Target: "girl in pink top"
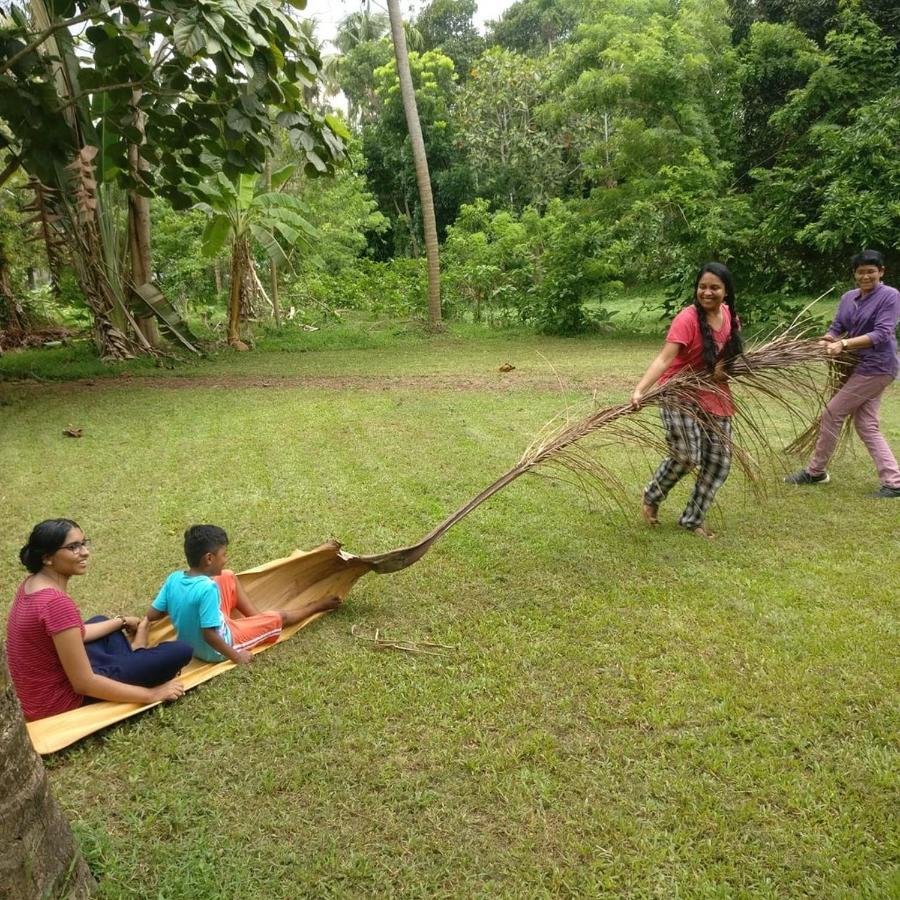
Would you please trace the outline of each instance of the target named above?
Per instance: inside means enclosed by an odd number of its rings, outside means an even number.
[[[184,686],[172,678],[191,659],[191,647],[179,641],[166,641],[153,648],[147,648],[148,621],[122,615],[114,618],[97,617],[84,624],[79,610],[67,592],[69,577],[85,574],[90,556],[89,543],[77,523],[66,519],[52,519],[37,524],[20,553],[20,560],[31,574],[20,585],[7,622],[7,654],[10,673],[26,719],[30,721],[77,708],[89,698],[144,704],[176,699],[184,694]],[[132,643],[124,636],[123,628],[134,635]]]
[[[714,537],[705,524],[707,513],[716,493],[728,477],[731,461],[731,420],[734,410],[725,367],[743,348],[735,302],[733,280],[730,272],[722,263],[710,262],[701,268],[696,279],[693,304],[679,312],[671,323],[665,343],[634,389],[631,399],[634,408],[640,407],[644,394],[656,382],[663,383],[684,369],[708,372],[718,385],[710,390],[698,391],[694,410],[663,406],[661,413],[665,428],[669,454],[660,464],[643,493],[642,514],[649,524],[657,526],[659,506],[677,482],[692,470],[697,469],[696,485],[678,523],[683,527],[706,538]]]

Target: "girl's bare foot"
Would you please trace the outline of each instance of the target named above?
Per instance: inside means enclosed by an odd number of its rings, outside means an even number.
[[[658,506],[654,504],[651,504],[642,499],[641,510],[642,516],[647,523],[652,526],[656,526],[659,524],[658,517]]]
[[[145,616],[140,620],[133,639],[131,645],[134,650],[146,648],[148,645],[148,641],[150,625],[148,618]]]

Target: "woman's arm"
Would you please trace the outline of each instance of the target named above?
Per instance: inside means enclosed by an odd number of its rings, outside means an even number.
[[[176,699],[182,696],[186,690],[180,682],[173,680],[154,688],[146,688],[121,682],[96,674],[92,671],[79,628],[69,628],[52,635],[53,642],[60,661],[74,691],[79,694],[103,700],[143,704],[147,704]]]
[[[840,339],[826,337],[821,343],[825,348],[826,354],[830,356],[838,356],[845,350],[858,350],[873,346],[873,342],[868,334],[855,337]]]
[[[88,643],[109,635],[124,628],[130,633],[134,634],[140,621],[139,617],[118,615],[101,622],[85,623],[84,642]]]
[[[654,384],[669,367],[675,359],[682,345],[678,343],[667,341],[645,372],[632,393],[631,403],[634,408],[639,408],[644,394],[650,386]]]

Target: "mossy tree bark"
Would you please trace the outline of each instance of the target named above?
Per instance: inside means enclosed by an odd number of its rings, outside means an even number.
[[[0,641],[0,896],[25,900],[41,898],[86,898],[92,894],[95,883],[61,811],[51,793],[45,769],[28,736],[22,712],[7,668],[5,644]]]

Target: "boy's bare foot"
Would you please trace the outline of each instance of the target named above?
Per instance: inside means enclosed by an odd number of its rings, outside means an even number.
[[[290,610],[280,610],[283,626],[287,627],[304,621],[312,615],[322,612],[328,611],[340,606],[342,602],[341,598],[335,595],[331,595],[322,599],[308,603],[298,609]]]
[[[325,611],[334,609],[341,605],[342,601],[337,595],[333,595],[310,604],[314,612]]]
[[[150,623],[145,615],[140,621],[135,632],[131,645],[134,650],[146,648],[148,646],[148,642]]]
[[[659,524],[658,515],[658,506],[654,504],[651,504],[642,499],[641,508],[641,514],[645,521],[651,526],[656,526]]]
[[[713,532],[709,531],[705,526],[701,525],[689,530],[693,533],[708,540],[713,540],[716,536]]]

